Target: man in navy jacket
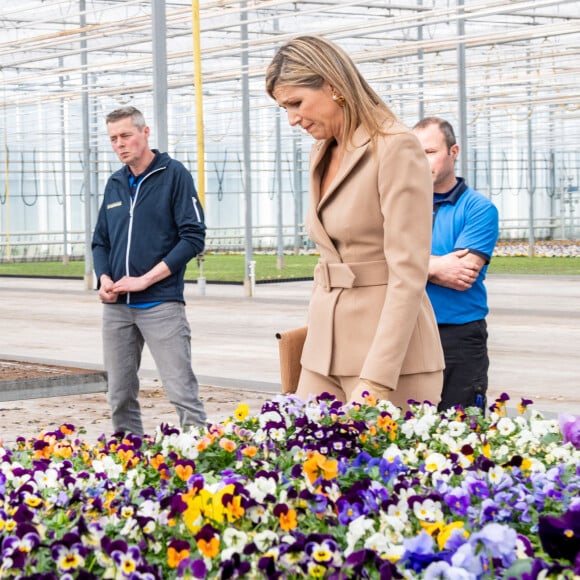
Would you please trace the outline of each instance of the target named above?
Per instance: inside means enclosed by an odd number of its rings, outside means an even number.
[[[93,261],[98,284],[98,293],[103,305],[103,343],[105,368],[108,374],[108,398],[115,432],[128,432],[143,435],[143,428],[139,400],[139,380],[138,375],[143,347],[146,342],[154,359],[167,395],[175,407],[181,427],[205,426],[206,414],[198,393],[198,383],[191,365],[191,331],[185,312],[184,275],[187,263],[204,250],[205,238],[204,215],[195,188],[192,176],[182,164],[165,153],[150,149],[148,142],[150,131],[141,112],[133,107],[124,107],[113,111],[106,118],[107,130],[113,149],[124,166],[108,179],[92,242]]]

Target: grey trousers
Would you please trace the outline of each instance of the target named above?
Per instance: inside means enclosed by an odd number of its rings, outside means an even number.
[[[148,346],[154,360],[168,399],[175,407],[181,427],[206,425],[206,415],[203,404],[199,398],[199,386],[191,365],[191,331],[185,312],[185,305],[179,302],[169,302],[147,309],[136,309],[123,304],[104,304],[103,317],[103,345],[105,369],[108,375],[108,399],[111,409],[114,432],[128,432],[143,435],[141,411],[138,399],[140,385],[138,375],[144,343]]]

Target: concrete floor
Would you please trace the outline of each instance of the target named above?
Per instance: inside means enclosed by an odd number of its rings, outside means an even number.
[[[488,319],[490,360],[490,400],[505,391],[515,404],[522,397],[533,399],[540,410],[580,414],[580,277],[513,276],[495,275],[488,278],[487,284],[491,311]],[[187,309],[193,335],[192,347],[194,368],[201,384],[279,392],[279,377],[276,332],[302,325],[305,321],[311,282],[257,284],[253,298],[245,297],[243,286],[206,284],[203,296],[197,284],[188,284],[186,288]],[[95,291],[84,289],[83,281],[13,278],[0,278],[0,357],[102,369],[101,316],[102,307]],[[157,377],[152,357],[146,351],[141,370],[144,377]]]

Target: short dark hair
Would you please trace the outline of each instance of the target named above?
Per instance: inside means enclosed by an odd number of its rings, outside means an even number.
[[[453,127],[448,121],[442,118],[434,116],[426,117],[422,119],[414,125],[413,129],[424,129],[432,125],[437,125],[442,133],[444,137],[448,151],[457,143]]]
[[[133,106],[126,106],[119,108],[112,111],[106,116],[106,123],[108,124],[113,122],[130,117],[134,126],[138,127],[141,130],[146,127],[146,123],[143,114],[138,109]]]

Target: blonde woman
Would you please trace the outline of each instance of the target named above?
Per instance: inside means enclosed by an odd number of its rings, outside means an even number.
[[[435,318],[425,290],[431,246],[432,182],[428,161],[416,137],[404,126],[365,80],[348,55],[334,43],[316,36],[298,36],[282,46],[274,57],[266,72],[266,91],[287,113],[290,125],[299,126],[315,139],[310,157],[310,198],[305,227],[321,255],[314,273],[314,284],[308,312],[308,331],[301,359],[302,369],[296,395],[304,399],[327,392],[344,402],[361,401],[365,392],[404,407],[408,399],[438,403],[442,385],[443,356]]]

